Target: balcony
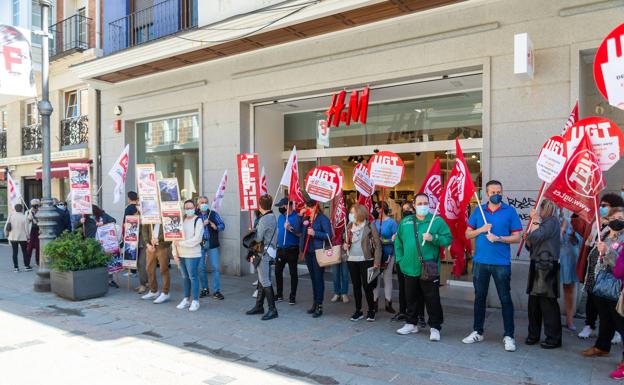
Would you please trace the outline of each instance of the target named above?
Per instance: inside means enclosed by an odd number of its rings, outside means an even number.
[[[197,27],[197,0],[166,0],[149,7],[135,12],[109,23],[109,28],[110,50],[106,53],[112,53],[142,44],[170,35]]]
[[[22,127],[22,155],[26,155],[35,154],[41,153],[42,149],[43,140],[42,139],[42,132],[40,124],[35,124],[31,125]]]
[[[81,52],[89,48],[89,31],[92,21],[90,18],[76,14],[51,26],[50,31],[53,35],[50,46],[50,57],[52,60],[77,52]]]
[[[78,117],[65,119],[61,121],[61,125],[60,129],[61,133],[61,146],[63,150],[86,147],[88,142],[88,116],[80,116]]]
[[[6,158],[7,156],[7,135],[6,130],[0,130],[0,158]]]

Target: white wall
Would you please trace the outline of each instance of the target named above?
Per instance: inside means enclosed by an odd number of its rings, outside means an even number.
[[[263,8],[275,5],[288,2],[284,0],[219,0],[201,1],[198,1],[198,25],[203,26],[223,20],[233,16],[254,11]]]

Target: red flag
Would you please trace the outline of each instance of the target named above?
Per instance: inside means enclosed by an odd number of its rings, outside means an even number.
[[[563,136],[570,127],[571,127],[578,122],[578,101],[577,101],[566,122],[561,134]]]
[[[359,194],[358,201],[357,203],[365,206],[367,209],[369,213],[369,221],[373,223],[374,217],[372,216],[373,204],[371,196],[366,196],[362,194]]]
[[[263,196],[268,194],[268,189],[266,176],[264,167],[263,165],[261,170],[260,185],[260,196]]]
[[[471,200],[472,196],[476,191],[460,146],[456,138],[456,161],[440,197],[440,205],[439,214],[447,223],[453,236],[454,242],[451,246],[451,254],[455,262],[452,273],[459,277],[463,271],[465,264],[465,251],[471,251],[471,243],[466,239],[465,234],[467,223],[467,207]]]
[[[291,167],[291,171],[289,187],[288,200],[295,203],[295,208],[300,209],[305,203],[305,199],[304,199],[299,186],[299,182],[298,165],[296,152],[293,157],[293,161]]]
[[[559,206],[566,208],[577,214],[586,221],[590,223],[596,218],[597,203],[596,201],[599,193],[605,186],[598,158],[592,150],[589,135],[585,135],[573,153],[568,159],[563,169],[544,194],[546,198],[550,199]]]
[[[334,236],[331,240],[334,245],[338,244],[342,244],[342,238],[346,225],[346,209],[345,205],[342,191],[339,191],[333,201],[332,209],[331,214],[331,224]]]
[[[442,184],[441,171],[440,160],[436,158],[436,159],[425,179],[418,193],[425,193],[429,198],[430,213],[434,214],[441,196],[442,190]]]

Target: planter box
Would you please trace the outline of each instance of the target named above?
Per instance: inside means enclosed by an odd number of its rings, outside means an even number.
[[[94,269],[70,272],[60,272],[52,270],[50,272],[51,291],[60,297],[74,301],[78,301],[87,299],[100,297],[106,294],[109,288],[108,281],[108,275],[106,266]]]

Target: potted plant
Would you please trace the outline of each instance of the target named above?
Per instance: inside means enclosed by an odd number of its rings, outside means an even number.
[[[92,238],[85,238],[79,233],[64,232],[57,238],[49,242],[45,247],[44,251],[49,259],[51,290],[60,297],[76,301],[103,296],[108,292],[108,278],[107,265],[110,260],[110,256],[105,254],[99,242]]]

